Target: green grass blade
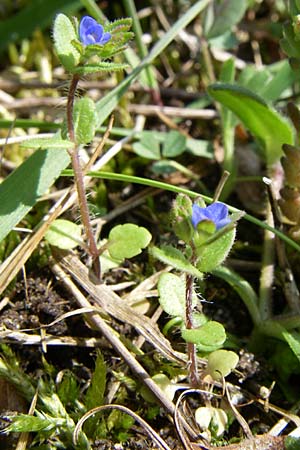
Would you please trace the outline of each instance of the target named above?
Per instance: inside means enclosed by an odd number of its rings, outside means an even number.
[[[172,192],[185,194],[193,198],[199,197],[200,193],[173,185],[155,180],[123,174],[107,172],[96,172],[90,171],[87,175],[98,178],[140,184]],[[272,227],[249,214],[245,214],[240,210],[229,205],[227,205],[230,212],[235,213],[243,213],[242,219],[244,219],[264,229],[266,229],[272,232],[291,247],[300,253],[300,246],[286,235],[277,229]],[[68,169],[62,171],[61,176],[74,176],[73,170]],[[205,195],[201,194],[201,197],[208,203],[212,203],[213,199]]]
[[[143,42],[142,37],[143,34],[140,22],[137,13],[134,1],[132,0],[124,0],[124,5],[127,15],[133,19],[133,30],[135,35],[135,39],[139,54],[140,57],[143,58],[147,57],[148,52],[147,48]],[[156,79],[154,70],[153,66],[149,66],[145,68],[146,79],[148,87],[152,89],[158,89],[158,84]]]
[[[67,152],[60,149],[50,149],[46,150],[38,150],[32,155],[19,167],[9,176],[4,180],[0,186],[0,243],[14,227],[18,224],[36,203],[39,197],[45,193],[48,189],[60,175],[62,170],[68,166],[70,160]]]
[[[284,143],[293,144],[293,133],[292,128],[286,119],[281,116],[274,110],[260,97],[249,90],[236,85],[222,84],[213,84],[208,89],[209,94],[217,101],[234,112],[237,116],[263,146],[265,158],[268,165],[271,165],[279,160],[279,158],[283,155],[282,146]]]
[[[197,15],[201,13],[210,2],[212,0],[199,0],[190,8],[186,12],[168,31],[154,46],[147,56],[138,67],[136,67],[128,77],[102,99],[98,101],[96,107],[98,114],[98,120],[99,118],[98,126],[102,124],[104,120],[108,117],[117,105],[121,97],[125,94],[132,82],[140,73],[143,69],[153,62],[154,59],[169,45],[179,32],[181,30],[191,22]]]

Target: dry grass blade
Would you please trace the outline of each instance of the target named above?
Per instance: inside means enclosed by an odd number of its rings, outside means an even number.
[[[160,449],[167,450],[171,450],[169,446],[166,443],[147,422],[138,415],[128,408],[124,406],[115,404],[105,405],[94,408],[86,413],[79,421],[76,426],[73,435],[73,439],[74,445],[77,445],[79,434],[85,421],[96,413],[111,410],[119,410],[129,415],[134,418],[145,431],[149,437],[153,440]]]
[[[29,433],[27,432],[22,432],[19,437],[17,445],[15,450],[26,450],[28,442],[29,437]],[[28,413],[29,415],[33,415],[34,413],[38,397],[38,391],[37,391],[34,396],[31,402],[31,404]]]
[[[0,268],[0,294],[4,291],[9,284],[21,269],[32,253],[41,241],[52,222],[76,199],[71,188],[62,198],[58,200],[49,213],[38,227],[34,233],[27,237],[22,241],[2,264]]]
[[[89,314],[86,320],[96,329],[100,331],[101,333],[114,348],[118,354],[122,357],[133,373],[140,378],[143,383],[147,386],[159,402],[172,417],[175,410],[175,404],[167,398],[165,394],[153,380],[140,363],[135,358],[120,340],[114,330],[98,314],[94,313],[95,314]],[[65,287],[75,298],[78,304],[82,307],[91,307],[90,303],[73,282],[62,268],[60,264],[53,264],[52,269],[55,274],[63,283]],[[185,427],[193,437],[194,433],[190,426],[182,419]],[[154,325],[150,322],[152,330]],[[110,301],[112,302],[112,297],[110,297]],[[115,295],[112,291],[111,295]],[[63,257],[61,264],[64,259]]]
[[[185,356],[173,350],[169,342],[160,331],[158,327],[152,323],[148,317],[140,314],[128,305],[114,292],[107,286],[103,284],[99,285],[94,284],[92,277],[85,265],[81,263],[75,255],[71,254],[63,255],[61,251],[56,257],[63,269],[67,271],[72,278],[88,293],[96,304],[102,308],[108,314],[119,320],[128,324],[135,328],[139,334],[143,335],[145,339],[153,345],[155,349],[168,359],[182,365],[187,363]]]

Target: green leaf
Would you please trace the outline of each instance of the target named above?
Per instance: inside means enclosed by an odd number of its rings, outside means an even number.
[[[76,101],[74,105],[73,119],[74,121],[74,130],[76,138],[76,142],[79,144],[86,144],[92,141],[95,135],[96,127],[96,119],[95,104],[92,99],[87,97],[83,97]]]
[[[121,71],[129,67],[128,66],[127,64],[120,63],[116,63],[104,62],[106,61],[96,64],[87,64],[83,66],[79,66],[73,69],[73,73],[76,73],[82,75],[100,72],[104,71],[105,72]]]
[[[125,258],[130,258],[135,256],[141,253],[142,249],[148,246],[152,238],[151,234],[146,228],[138,226],[134,224],[129,223],[122,225],[118,225],[111,230],[109,234],[108,241],[108,250],[113,259],[122,260]]]
[[[80,244],[82,239],[81,232],[81,227],[74,223],[64,219],[55,219],[50,226],[45,235],[45,238],[49,244],[65,250],[74,248]]]
[[[222,377],[225,377],[230,374],[233,369],[237,366],[239,359],[238,355],[231,351],[221,349],[215,351],[208,356],[207,366],[207,370],[214,380],[221,381]]]
[[[105,362],[102,354],[99,352],[97,355],[94,372],[92,376],[91,383],[87,391],[85,399],[85,405],[88,410],[98,406],[102,405],[104,401],[104,396],[106,385],[106,375],[107,371]]]
[[[62,64],[67,71],[73,72],[75,67],[79,64],[81,55],[79,51],[72,45],[72,41],[77,39],[77,34],[73,25],[69,18],[63,14],[58,14],[54,22],[53,34],[54,42],[54,46],[58,56]]]
[[[61,381],[58,385],[57,392],[60,399],[63,405],[66,406],[70,404],[74,405],[76,402],[80,394],[80,387],[77,382],[74,374],[70,371],[66,371],[63,373],[63,377]]]
[[[178,131],[174,130],[173,130],[168,133],[165,141],[164,142],[162,150],[162,155],[167,158],[173,158],[181,154],[185,151],[186,147],[186,143],[187,139],[183,134]]]
[[[284,445],[285,449],[288,450],[299,450],[300,448],[300,438],[298,437],[288,436],[285,438]]]
[[[182,329],[182,336],[185,341],[194,343],[194,344],[206,347],[214,347],[218,348],[225,342],[226,338],[226,333],[223,325],[218,322],[214,321],[208,321],[199,328],[189,329]]]
[[[35,138],[29,139],[23,142],[22,142],[21,146],[24,148],[39,149],[50,149],[48,148],[57,149],[66,149],[74,147],[74,143],[68,140],[66,140],[53,136],[55,137],[47,138]]]
[[[210,272],[215,269],[222,264],[228,255],[231,249],[234,242],[236,232],[235,228],[225,231],[224,229],[224,233],[211,242],[207,244],[203,244],[200,248],[196,248],[196,250],[199,255],[199,260],[197,263],[197,268],[202,272]]]
[[[300,43],[298,39],[295,35],[294,28],[291,22],[289,22],[283,25],[283,39],[281,39],[280,44],[285,53],[291,58],[294,58],[299,59],[300,57]]]
[[[216,8],[214,16],[214,20],[211,27],[208,32],[206,36],[209,39],[214,38],[223,34],[228,31],[237,23],[238,23],[243,16],[248,6],[248,0],[222,0]]]
[[[46,150],[38,150],[32,155],[8,177],[4,180],[0,186],[0,218],[1,222],[0,233],[0,241],[2,241],[6,236],[24,217],[36,203],[39,197],[43,195],[60,175],[61,171],[67,167],[70,161],[68,153],[64,150],[50,149]]]
[[[166,264],[170,265],[177,270],[185,272],[190,274],[196,277],[201,278],[203,277],[203,274],[187,260],[180,250],[168,245],[165,245],[160,248],[154,247],[150,250],[153,256]]]
[[[179,316],[183,318],[185,317],[186,299],[186,287],[184,279],[174,274],[170,273],[163,273],[160,277],[158,282],[159,302],[165,312],[171,316],[175,317]],[[193,304],[196,305],[197,303],[197,298],[195,294],[193,296]]]
[[[300,362],[300,335],[298,332],[294,331],[290,332],[284,329],[282,331],[282,335],[295,355],[298,359]]]
[[[283,155],[282,146],[284,143],[293,144],[293,133],[292,128],[289,123],[274,110],[265,103],[264,100],[249,90],[235,85],[215,84],[208,88],[209,94],[217,101],[226,106],[237,115],[237,116],[258,140],[263,146],[265,153],[265,158],[268,165],[275,163]]]
[[[32,432],[47,431],[51,430],[57,426],[54,419],[48,419],[45,415],[40,413],[40,417],[32,416],[33,415],[19,414],[13,418],[12,423],[8,426],[7,431],[10,432]]]
[[[161,373],[156,373],[152,378],[164,393],[169,400],[173,401],[175,395],[177,390],[181,387],[175,384],[177,383],[172,382],[165,374]]]
[[[160,159],[160,138],[156,132],[148,131],[142,133],[141,141],[133,143],[133,149],[136,154],[145,158],[156,160]]]
[[[210,159],[214,157],[214,152],[212,142],[204,140],[188,138],[186,142],[186,149],[191,153],[196,156],[207,158],[211,158]]]

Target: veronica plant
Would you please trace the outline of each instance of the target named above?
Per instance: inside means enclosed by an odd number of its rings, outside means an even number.
[[[88,98],[82,98],[75,101],[76,90],[81,76],[104,71],[115,71],[124,69],[126,65],[112,62],[111,58],[125,49],[126,45],[133,35],[130,31],[131,19],[127,18],[105,23],[99,23],[90,16],[84,16],[78,25],[76,18],[72,22],[65,14],[58,14],[55,20],[53,32],[55,49],[61,63],[70,76],[70,82],[67,100],[66,120],[67,124],[67,139],[62,140],[70,155],[73,168],[81,215],[87,241],[87,248],[93,260],[93,268],[100,280],[101,273],[99,253],[90,220],[84,184],[84,171],[80,164],[79,153],[79,147],[92,141],[94,137],[97,123],[96,108],[94,102]]]
[[[166,312],[180,323],[182,336],[187,343],[188,361],[188,367],[191,384],[195,387],[199,385],[197,365],[197,351],[207,354],[219,350],[225,342],[226,336],[224,328],[220,323],[208,320],[203,314],[194,287],[195,278],[202,279],[205,273],[211,272],[222,263],[228,255],[234,242],[236,221],[241,217],[234,214],[230,216],[227,206],[219,201],[206,206],[200,197],[194,204],[187,195],[179,194],[174,202],[171,213],[174,232],[180,240],[181,250],[172,246],[154,247],[152,251],[154,256],[173,267],[177,270],[184,273],[184,277],[171,273],[166,273],[161,276],[158,285],[161,306]],[[237,355],[232,352],[225,352],[220,360],[217,367],[208,365],[208,371],[214,378],[221,375],[225,377],[238,362]]]

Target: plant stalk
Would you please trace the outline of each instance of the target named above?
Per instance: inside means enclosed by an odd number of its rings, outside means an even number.
[[[189,366],[188,368],[189,372],[189,376],[192,387],[197,387],[199,384],[197,362],[196,347],[194,343],[188,342],[187,344],[188,362]],[[193,329],[193,315],[192,317],[193,309],[192,299],[193,295],[193,287],[194,277],[188,273],[186,276],[186,318],[185,323],[186,329]]]
[[[101,280],[101,269],[98,249],[97,246],[91,223],[85,189],[84,180],[84,173],[80,163],[79,150],[76,140],[74,128],[73,114],[75,93],[79,80],[79,76],[75,74],[71,80],[67,101],[67,122],[69,138],[74,144],[74,148],[69,152],[70,154],[74,175],[75,183],[78,196],[78,199],[82,222],[84,227],[87,240],[88,251],[92,258],[93,262],[93,268],[98,279]]]

